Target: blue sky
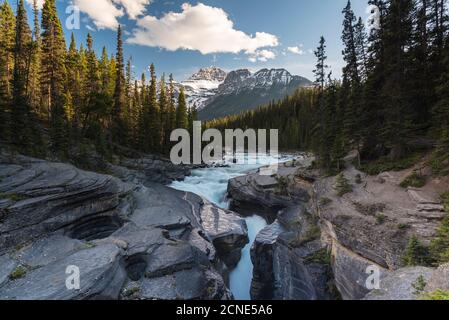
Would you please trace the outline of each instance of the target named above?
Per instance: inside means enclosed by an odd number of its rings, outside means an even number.
[[[115,53],[115,27],[117,22],[125,27],[125,55],[133,57],[134,72],[137,77],[145,71],[150,63],[154,62],[158,73],[174,73],[176,80],[183,80],[200,68],[214,65],[227,70],[246,68],[255,71],[262,68],[282,67],[288,69],[291,73],[312,78],[315,61],[312,51],[316,48],[320,36],[323,35],[327,41],[329,62],[336,77],[340,76],[342,63],[341,50],[342,10],[347,0],[169,0],[72,0],[82,9],[80,28],[74,31],[78,45],[84,41],[88,32],[93,34],[95,47],[98,53],[104,45],[110,53]],[[65,22],[68,16],[65,11],[72,1],[68,0],[58,0],[58,9],[67,37],[71,31],[66,29]],[[365,12],[367,5],[365,0],[352,0],[354,11],[366,21],[367,16]]]

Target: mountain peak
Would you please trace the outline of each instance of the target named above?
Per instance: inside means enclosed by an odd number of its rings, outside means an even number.
[[[207,68],[202,68],[196,73],[191,76],[188,80],[191,81],[199,81],[203,80],[207,81],[222,82],[225,80],[227,73],[223,70],[217,67],[212,66]]]

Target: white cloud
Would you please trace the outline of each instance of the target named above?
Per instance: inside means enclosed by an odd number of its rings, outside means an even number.
[[[39,10],[41,10],[45,1],[46,0],[37,0],[37,6]],[[32,6],[34,5],[34,0],[26,0],[29,5]]]
[[[126,13],[130,19],[134,20],[145,13],[147,5],[151,4],[151,0],[73,0],[73,4],[77,6],[83,12],[89,16],[98,29],[116,29],[118,26],[118,19]]]
[[[276,53],[272,51],[268,50],[259,50],[252,53],[250,53],[249,61],[254,63],[258,61],[262,62],[266,62],[269,60],[275,59],[276,57]]]
[[[146,10],[146,6],[150,4],[151,0],[113,0],[116,4],[121,5],[124,7],[130,19],[136,19],[137,17],[142,15]]]
[[[301,44],[300,46],[288,47],[287,50],[291,53],[299,55],[303,55],[305,53],[303,49],[301,48],[303,47]]]
[[[247,54],[258,57],[260,54],[261,59],[269,59],[270,54],[258,51],[261,48],[278,46],[279,42],[277,36],[262,32],[258,32],[254,35],[248,35],[242,31],[234,29],[234,23],[230,19],[228,15],[223,9],[205,5],[201,3],[193,6],[185,2],[182,6],[182,12],[170,12],[159,18],[152,16],[148,16],[138,19],[137,24],[137,28],[133,30],[133,34],[127,41],[128,43],[162,48],[172,51],[180,49],[193,50],[197,50],[203,54],[220,53],[237,53],[244,52]]]
[[[92,20],[95,25],[98,29],[116,29],[118,26],[118,18],[124,15],[123,8],[118,8],[109,0],[73,0],[74,5],[78,6],[80,10],[88,15]]]

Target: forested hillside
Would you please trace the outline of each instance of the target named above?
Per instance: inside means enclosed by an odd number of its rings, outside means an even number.
[[[54,0],[45,1],[40,21],[36,1],[34,1],[34,26],[30,28],[23,0],[18,0],[15,14],[7,0],[0,5],[0,141],[19,152],[39,156],[53,155],[59,158],[76,161],[88,152],[97,152],[103,156],[110,156],[123,146],[145,152],[167,153],[170,147],[169,134],[175,128],[187,128],[195,115],[195,111],[188,110],[183,92],[176,100],[172,77],[156,79],[155,66],[151,64],[151,77],[148,81],[143,74],[140,81],[136,81],[132,73],[132,59],[125,61],[122,43],[122,31],[120,26],[117,31],[117,50],[115,55],[109,55],[105,47],[99,55],[93,49],[94,40],[89,33],[85,44],[77,45],[73,33],[68,48]]]
[[[406,163],[419,151],[424,148],[434,149],[433,164],[437,171],[448,165],[449,151],[449,52],[447,0],[370,0],[369,3],[380,8],[380,29],[366,30],[361,18],[357,18],[352,10],[350,0],[343,10],[343,27],[342,40],[344,44],[343,56],[345,63],[342,80],[335,80],[327,65],[326,42],[323,36],[315,53],[317,60],[315,71],[315,88],[299,90],[292,96],[240,116],[228,117],[210,122],[207,126],[222,128],[269,128],[280,129],[280,146],[284,149],[303,149],[315,151],[320,166],[332,172],[339,171],[342,165],[342,159],[349,150],[359,150],[359,165],[375,161],[378,167],[386,169]]]

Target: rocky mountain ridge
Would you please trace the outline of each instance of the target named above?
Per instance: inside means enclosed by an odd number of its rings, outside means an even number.
[[[310,86],[312,83],[305,78],[291,75],[286,69],[263,69],[253,73],[247,69],[240,69],[227,73],[221,69],[216,67],[210,67],[201,69],[186,80],[176,84],[177,90],[183,87],[185,92],[188,103],[191,107],[195,105],[200,112],[200,118],[210,118],[209,113],[212,116],[219,116],[242,112],[273,100],[282,98],[302,86]],[[234,105],[240,99],[244,100]],[[227,108],[230,104],[233,108]],[[253,99],[256,95],[257,99]]]

